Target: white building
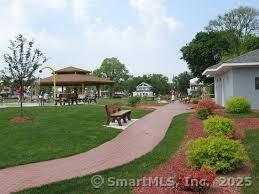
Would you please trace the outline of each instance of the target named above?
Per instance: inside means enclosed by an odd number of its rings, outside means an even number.
[[[205,91],[204,84],[204,83],[199,81],[199,78],[196,77],[194,78],[189,81],[189,85],[190,84],[188,89],[187,90],[188,95],[192,95],[196,92],[201,89],[203,93]]]
[[[150,85],[144,82],[143,82],[136,87],[136,91],[134,93],[133,91],[133,96],[146,97],[153,97],[154,95],[153,91],[153,87]]]
[[[259,109],[259,53],[259,49],[251,51],[235,58],[227,60],[223,63],[217,64],[206,69],[202,74],[210,77],[214,77],[215,100],[218,105],[225,106],[228,99],[229,99],[235,96],[242,96],[248,99],[251,103],[253,109]]]

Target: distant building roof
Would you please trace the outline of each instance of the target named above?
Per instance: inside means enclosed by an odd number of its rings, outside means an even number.
[[[141,83],[136,87],[153,87],[151,85],[145,82],[143,82]]]
[[[237,57],[227,60],[223,63],[220,63],[207,68],[203,73],[203,75],[212,76],[219,73],[224,72],[234,67],[246,67],[259,66],[259,49],[258,49],[251,51]]]
[[[189,83],[190,81],[190,84],[197,84],[199,80],[200,79],[196,77],[191,79],[190,79]]]

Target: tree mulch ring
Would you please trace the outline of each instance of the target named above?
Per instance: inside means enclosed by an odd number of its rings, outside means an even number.
[[[193,114],[190,117],[188,121],[188,130],[183,143],[182,144],[175,155],[167,162],[160,165],[157,169],[153,169],[150,173],[146,174],[145,177],[161,177],[165,178],[170,177],[177,177],[180,175],[189,174],[195,171],[195,170],[191,168],[188,164],[187,159],[185,153],[189,142],[193,140],[198,138],[207,136],[203,129],[202,121]],[[234,186],[233,187],[227,186],[223,187],[219,185],[219,177],[226,177],[231,176],[235,177],[242,176],[240,177],[249,176],[252,168],[252,164],[248,161],[239,169],[227,175],[216,174],[218,175],[209,191],[207,193],[211,194],[220,193],[234,193],[236,194],[241,193],[240,187]],[[154,186],[148,187],[140,185],[133,189],[135,194],[162,194],[166,193],[188,194],[189,192],[184,191],[180,191],[174,187],[168,187]],[[241,132],[244,126],[240,126],[239,122],[237,120],[235,124],[236,124]]]
[[[9,121],[15,123],[20,123],[31,122],[34,120],[32,118],[26,117],[15,117],[10,119],[9,120]]]

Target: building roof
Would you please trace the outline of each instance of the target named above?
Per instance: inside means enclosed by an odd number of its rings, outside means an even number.
[[[141,83],[136,87],[152,87],[152,86],[145,82],[143,82]]]
[[[203,73],[203,75],[212,76],[217,75],[221,73],[223,73],[235,67],[250,67],[259,66],[259,49],[257,49],[252,51],[251,51],[237,57],[227,60],[223,63],[220,63],[207,68]]]
[[[227,60],[225,63],[246,63],[259,62],[259,49],[257,49],[252,51],[251,51],[239,56],[232,59]]]
[[[89,71],[73,67],[70,67],[66,68],[56,71],[56,85],[61,86],[72,86],[85,84],[86,85],[110,85],[114,84],[114,81],[109,80],[102,78],[89,74]],[[52,86],[53,84],[53,76],[49,76],[40,80],[40,85],[43,86]]]
[[[71,66],[70,66],[56,71],[54,72],[58,74],[69,73],[81,73],[88,74],[91,72],[87,70],[85,70]]]

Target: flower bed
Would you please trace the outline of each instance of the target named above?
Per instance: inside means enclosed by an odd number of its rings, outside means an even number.
[[[173,177],[179,178],[188,176],[192,176],[197,175],[197,171],[188,166],[186,157],[185,152],[189,142],[200,137],[207,136],[203,129],[202,121],[196,116],[192,115],[189,119],[188,123],[189,125],[188,131],[186,135],[185,139],[182,145],[177,152],[171,159],[171,160],[166,163],[162,164],[158,169],[155,169],[150,173],[144,176],[147,177],[165,177],[163,178],[169,177]],[[187,194],[191,192],[181,190],[179,192],[179,187],[165,187],[153,186],[151,187],[141,186],[134,188],[134,192],[140,194],[153,194],[176,193]],[[216,179],[213,184],[207,193],[241,193],[240,187],[220,187],[218,179]],[[239,124],[244,122],[235,118],[234,120],[236,129],[241,132],[243,128],[248,128],[243,124]],[[248,175],[250,171],[249,167],[245,167],[240,171],[246,172],[243,174]],[[256,127],[254,126],[253,128],[259,128],[259,119],[257,119]]]

